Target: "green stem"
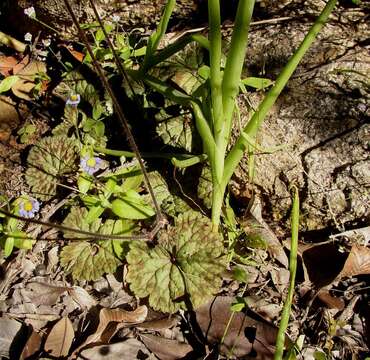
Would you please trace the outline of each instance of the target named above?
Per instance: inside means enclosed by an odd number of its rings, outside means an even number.
[[[162,38],[165,35],[170,17],[176,4],[176,0],[167,0],[161,19],[158,25],[156,30],[149,38],[146,52],[141,70],[144,74],[148,70],[151,59],[156,51]]]
[[[292,236],[291,240],[290,259],[289,265],[290,275],[289,286],[287,298],[285,302],[281,317],[279,329],[276,342],[276,350],[274,356],[274,360],[281,360],[283,356],[285,340],[286,337],[285,334],[289,321],[290,312],[294,294],[295,281],[297,265],[298,234],[299,224],[299,200],[298,189],[294,186],[294,194],[292,210],[291,221],[291,230]]]
[[[239,1],[235,22],[231,43],[224,72],[224,76],[222,86],[222,94],[224,119],[226,123],[225,136],[225,146],[227,146],[232,126],[232,117],[235,104],[235,99],[239,92],[239,85],[245,57],[248,40],[248,35],[255,2],[255,0],[251,0],[247,1]]]
[[[145,152],[141,154],[143,158],[161,158],[170,160],[173,162],[179,162],[181,168],[181,162],[185,161],[189,162],[189,164],[193,165],[198,162],[201,162],[207,159],[207,155],[205,154],[196,155],[188,154],[166,153],[161,153],[153,152],[147,153]],[[120,157],[123,156],[129,158],[136,157],[135,153],[130,151],[118,150],[108,149],[100,147],[93,147],[96,152],[108,155]]]
[[[224,124],[223,120],[222,97],[222,85],[221,62],[222,50],[221,27],[220,4],[219,0],[208,0],[209,26],[210,58],[210,77],[212,109],[213,114],[212,114],[214,129],[214,135],[217,144],[219,136],[223,129]]]
[[[315,22],[312,26],[299,47],[284,68],[278,77],[274,85],[267,94],[257,110],[253,115],[244,129],[244,132],[251,138],[255,137],[260,126],[264,120],[268,112],[273,105],[285,86],[301,60],[313,42],[334,8],[336,4],[337,0],[329,0],[329,1]],[[246,139],[240,135],[237,141],[228,155],[225,161],[225,169],[223,183],[227,184],[241,159],[248,146]]]

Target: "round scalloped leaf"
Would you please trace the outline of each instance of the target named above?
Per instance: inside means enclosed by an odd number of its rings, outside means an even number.
[[[192,151],[194,127],[191,120],[191,115],[185,115],[181,116],[175,117],[168,120],[162,121],[157,125],[156,130],[157,134],[161,137],[164,143],[171,146],[184,149],[190,152]]]
[[[208,165],[204,165],[199,179],[198,190],[198,197],[203,200],[204,205],[209,209],[211,209],[212,205],[212,188],[213,190],[212,181],[212,176],[210,168]]]
[[[115,255],[114,240],[98,240],[94,242],[80,241],[74,242],[64,247],[61,253],[60,261],[66,273],[71,273],[75,279],[84,280],[95,280],[101,277],[105,273],[114,273],[120,262]],[[128,234],[133,229],[128,227],[120,220],[107,220],[103,225],[100,219],[96,220],[93,224],[87,224],[84,220],[89,212],[84,208],[73,207],[68,215],[63,222],[64,226],[94,233],[109,234]],[[87,235],[71,231],[64,231],[64,237],[68,239],[85,238]]]
[[[157,245],[151,248],[145,242],[132,242],[127,256],[128,266],[127,280],[130,284],[131,290],[139,297],[149,296],[149,303],[155,310],[172,313],[180,309],[186,309],[186,296],[191,302],[193,307],[197,308],[208,300],[218,291],[222,281],[221,274],[225,267],[222,242],[220,235],[212,230],[212,224],[208,219],[195,212],[188,212],[179,216],[175,222],[175,226],[170,226],[167,230],[160,233]]]
[[[27,159],[28,167],[26,174],[26,181],[31,188],[34,196],[42,200],[46,201],[53,197],[56,193],[57,188],[57,184],[61,182],[63,177],[64,176],[76,170],[77,150],[75,140],[69,138],[65,136],[54,136],[52,137],[46,137],[42,139],[35,145],[31,149]]]
[[[71,273],[74,279],[83,280],[97,280],[105,273],[114,273],[120,261],[115,256],[113,246],[111,241],[99,241],[95,243],[91,243],[86,241],[80,241],[78,242],[74,242],[64,247],[61,252],[60,261],[66,273]]]

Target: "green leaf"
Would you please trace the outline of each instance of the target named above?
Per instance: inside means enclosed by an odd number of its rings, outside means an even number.
[[[146,52],[147,48],[148,47],[144,46],[143,47],[136,49],[132,52],[132,56],[137,57],[144,56]]]
[[[61,264],[64,268],[66,273],[71,273],[75,279],[94,280],[98,279],[105,273],[113,273],[116,269],[120,262],[116,257],[114,253],[113,240],[108,240],[104,239],[93,242],[81,241],[75,241],[63,248],[60,257]],[[108,220],[103,225],[100,218],[89,224],[86,222],[87,210],[83,208],[73,207],[63,223],[63,225],[68,227],[86,231],[96,234],[115,234],[120,232],[120,227],[115,228],[115,220]],[[64,238],[69,239],[83,238],[88,235],[73,232],[73,230],[68,231],[64,231]]]
[[[171,146],[184,149],[191,152],[193,147],[194,137],[193,135],[195,131],[193,123],[190,115],[186,114],[185,115],[172,118],[166,121],[162,121],[157,125],[156,130],[157,134],[161,137],[164,143]],[[162,112],[166,112],[163,109]]]
[[[93,183],[92,184],[92,179],[85,174],[80,174],[77,180],[78,190],[84,194],[85,194],[88,192]]]
[[[248,77],[248,78],[241,80],[242,84],[254,88],[258,90],[261,90],[273,85],[273,81],[269,80],[271,79],[264,78],[252,77]]]
[[[245,302],[244,301],[240,302],[239,301],[237,302],[232,304],[231,307],[231,311],[235,312],[239,312],[243,310],[246,306]]]
[[[100,206],[94,206],[90,208],[88,213],[85,219],[86,223],[90,224],[96,221],[103,213],[105,209],[104,207]]]
[[[15,75],[13,75],[7,77],[0,82],[0,93],[6,92],[10,90],[13,86],[19,79],[19,77]]]
[[[4,257],[6,257],[10,256],[13,250],[14,246],[14,238],[12,237],[7,237],[5,241],[4,248]]]
[[[246,271],[241,267],[240,266],[236,266],[233,270],[233,279],[234,279],[242,283],[246,283],[248,278],[247,275]]]
[[[31,124],[29,124],[24,126],[18,130],[17,134],[20,135],[20,142],[22,143],[26,143],[29,141],[29,137],[31,137],[36,131],[37,130],[35,125]]]
[[[314,359],[317,360],[325,360],[327,359],[326,354],[320,351],[315,351],[314,354]]]
[[[198,73],[200,77],[201,76],[204,80],[207,80],[209,78],[210,74],[210,70],[209,66],[204,65],[202,66],[198,69]]]
[[[71,273],[74,278],[80,280],[97,280],[105,273],[114,273],[119,263],[118,259],[115,257],[113,247],[111,241],[101,241],[94,243],[83,241],[78,242],[74,242],[68,245],[63,248],[60,257],[60,261],[66,273]]]
[[[95,36],[96,42],[99,44],[103,39],[104,41],[105,37],[104,33],[102,29],[98,29]]]
[[[189,212],[181,215],[176,219],[175,226],[170,226],[159,234],[158,244],[150,248],[146,242],[132,242],[127,256],[128,266],[127,280],[130,284],[131,290],[139,297],[149,297],[149,303],[155,310],[172,313],[180,309],[186,309],[184,297],[188,296],[195,309],[205,302],[218,291],[222,280],[221,275],[225,267],[224,262],[222,240],[219,234],[213,231],[211,222],[206,218],[195,212]]]
[[[46,201],[52,198],[57,192],[57,185],[61,183],[66,176],[76,170],[77,150],[75,140],[62,135],[60,136],[45,137],[32,147],[28,156],[27,161],[28,167],[26,173],[26,180],[29,186],[31,186],[34,196],[42,200]]]
[[[155,215],[155,212],[153,208],[145,202],[145,201],[137,192],[133,190],[128,190],[125,196],[120,196],[120,198],[113,200],[112,205],[112,209],[113,213],[122,218],[127,219],[145,219]]]

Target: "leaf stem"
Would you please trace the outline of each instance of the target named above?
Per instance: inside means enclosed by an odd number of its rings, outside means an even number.
[[[276,350],[274,356],[274,360],[281,360],[283,356],[284,347],[285,341],[285,333],[288,326],[290,313],[294,294],[295,281],[297,265],[298,234],[299,226],[299,199],[298,190],[295,186],[293,189],[294,193],[292,210],[291,221],[291,235],[292,233],[291,242],[289,268],[290,274],[288,294],[284,306],[281,317],[276,343]]]

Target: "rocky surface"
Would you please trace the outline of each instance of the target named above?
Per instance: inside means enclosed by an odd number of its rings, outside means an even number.
[[[365,21],[365,14],[359,9],[348,9],[334,15],[304,59],[268,117],[259,134],[259,141],[262,148],[268,149],[284,144],[285,148],[272,154],[260,154],[256,156],[256,170],[254,182],[258,187],[274,220],[287,218],[290,206],[289,187],[293,184],[299,185],[302,202],[302,223],[306,230],[316,230],[333,226],[339,229],[365,222],[370,215],[369,189],[370,183],[370,166],[369,151],[370,129],[368,122],[370,113],[369,92],[369,65],[370,58],[366,41],[370,30]],[[271,79],[275,78],[303,37],[309,26],[309,22],[290,20],[279,24],[254,28],[251,33],[247,69],[251,75],[263,74]],[[239,189],[247,177],[245,158],[236,177]],[[256,106],[261,98],[254,95],[250,98]]]

